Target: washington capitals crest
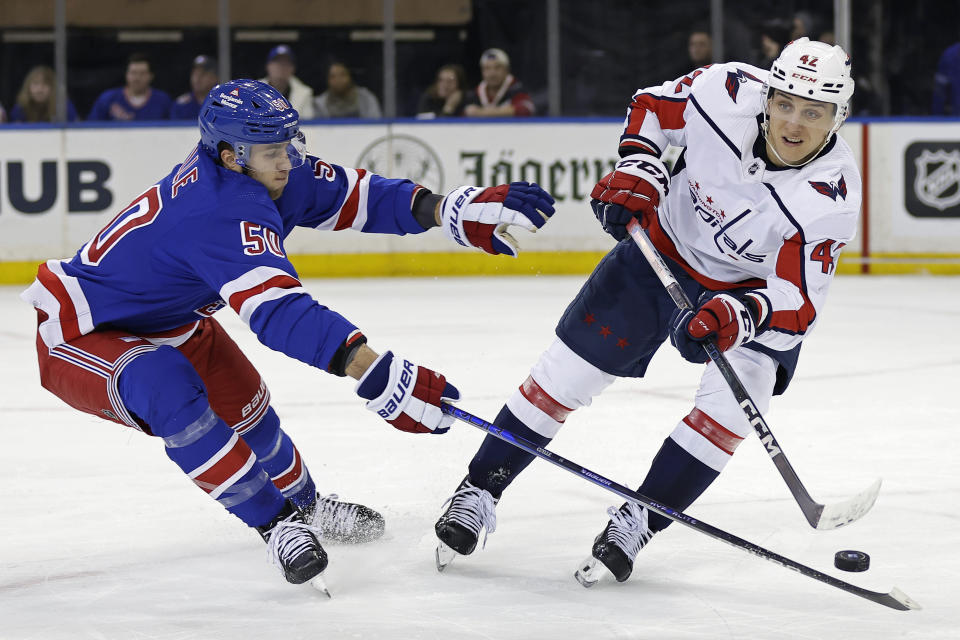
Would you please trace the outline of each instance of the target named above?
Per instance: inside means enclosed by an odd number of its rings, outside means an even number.
[[[761,82],[758,78],[738,68],[736,72],[728,71],[725,83],[725,87],[733,102],[736,102],[740,86],[742,84],[750,80]]]
[[[809,181],[810,186],[819,193],[830,198],[835,201],[839,197],[845,200],[847,195],[847,187],[844,176],[841,174],[839,181],[836,183]]]

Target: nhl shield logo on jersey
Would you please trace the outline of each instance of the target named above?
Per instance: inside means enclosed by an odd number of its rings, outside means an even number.
[[[845,201],[847,194],[847,187],[844,176],[841,174],[839,181],[835,183],[831,182],[821,182],[809,181],[810,186],[819,193],[830,198],[835,201],[838,196]]]
[[[916,196],[922,203],[941,211],[960,204],[960,150],[947,151],[940,149],[933,151],[924,149],[914,161],[916,170],[916,175],[914,181],[914,188]]]

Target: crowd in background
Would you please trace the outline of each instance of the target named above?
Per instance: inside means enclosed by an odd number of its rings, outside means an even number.
[[[462,59],[439,65],[429,86],[416,89],[418,98],[398,106],[398,117],[430,118],[482,117],[487,118],[547,115],[545,77],[533,78],[537,86],[531,90],[515,74],[510,57],[516,53],[529,58],[529,42],[514,42],[515,52],[496,47],[484,49],[479,59]],[[376,87],[363,86],[355,80],[356,72],[375,81],[379,71],[369,68],[370,61],[352,61],[328,57],[319,77],[314,48],[302,43],[273,45],[262,64],[261,79],[278,89],[306,120],[337,118],[380,119],[384,113]],[[217,60],[207,53],[197,52],[188,70],[164,68],[166,78],[181,77],[181,87],[155,85],[157,58],[138,51],[127,56],[121,85],[105,88],[82,114],[68,97],[66,120],[113,121],[195,120],[207,92],[219,82]],[[615,59],[623,53],[596,49],[596,61],[564,59],[564,110],[574,114],[619,115],[626,94],[607,95],[595,88],[597,75],[607,73],[611,83],[636,88],[678,77],[696,68],[720,61],[715,58],[708,24],[690,25],[685,32],[685,53],[678,50],[659,54],[654,63],[626,68]],[[766,19],[751,27],[734,18],[726,20],[725,60],[738,60],[767,69],[786,43],[803,35],[833,44],[832,20],[801,9],[788,18]],[[26,69],[13,103],[0,106],[0,122],[30,123],[55,121],[57,83],[53,69],[45,64]],[[960,116],[960,42],[949,46],[940,57],[930,92],[933,96],[926,113]],[[879,101],[869,75],[861,73],[863,56],[854,67],[857,90],[853,113],[867,115],[878,112]],[[310,56],[314,86],[297,75],[298,55]],[[617,104],[616,110],[606,114],[608,104]]]

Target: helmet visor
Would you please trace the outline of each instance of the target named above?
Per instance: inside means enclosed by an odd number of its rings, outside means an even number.
[[[783,161],[790,165],[806,161],[821,150],[835,128],[836,122],[837,105],[774,90],[768,100],[766,106],[768,122],[767,129],[768,141]]]
[[[822,139],[831,131],[834,125],[834,118],[837,108],[835,104],[822,101],[809,99],[775,90],[769,100],[767,107],[770,122],[793,132],[797,132],[801,128]]]
[[[306,155],[305,136],[301,131],[297,136],[287,141],[275,143],[252,144],[248,147],[244,164],[248,171],[262,172],[285,171],[301,166],[305,163]]]

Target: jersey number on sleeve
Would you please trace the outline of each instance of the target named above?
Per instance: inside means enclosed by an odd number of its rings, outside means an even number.
[[[821,262],[821,272],[824,274],[831,274],[835,269],[835,258],[832,251],[833,240],[825,240],[816,246],[811,253],[811,261]],[[845,243],[838,243],[836,248],[837,254],[845,245]]]
[[[162,209],[163,205],[159,185],[154,185],[137,197],[89,241],[82,248],[80,252],[81,261],[87,265],[97,266],[105,256],[121,239],[134,230],[152,224]]]
[[[241,225],[242,242],[244,247],[244,254],[251,256],[260,255],[268,251],[272,254],[278,257],[284,257],[284,253],[282,249],[279,235],[271,229],[251,222],[243,221]]]

